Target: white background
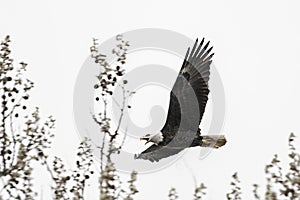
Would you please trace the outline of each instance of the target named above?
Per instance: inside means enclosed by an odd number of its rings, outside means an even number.
[[[166,199],[170,187],[176,187],[182,199],[191,199],[194,186],[192,172],[196,178],[198,183],[203,182],[208,186],[208,199],[224,199],[233,173],[238,170],[242,182],[243,196],[246,200],[251,198],[252,183],[264,184],[264,166],[271,160],[273,153],[278,153],[285,164],[287,160],[287,140],[290,132],[295,132],[300,138],[300,97],[299,93],[300,45],[299,1],[210,1],[136,1],[31,1],[1,1],[0,5],[0,37],[10,34],[13,42],[12,48],[15,59],[29,63],[28,75],[36,84],[31,100],[32,107],[38,105],[45,116],[51,114],[57,119],[56,132],[52,153],[62,157],[71,168],[79,140],[73,119],[72,102],[74,84],[79,70],[88,55],[92,36],[105,40],[116,34],[139,28],[161,28],[173,30],[193,38],[204,36],[212,41],[216,53],[214,61],[224,83],[226,98],[226,119],[224,128],[228,141],[225,147],[211,154],[207,159],[199,161],[197,157],[197,150],[190,151],[184,159],[164,170],[156,173],[138,176],[138,187],[140,191],[137,199]],[[97,191],[90,189],[88,196],[93,200]],[[44,199],[50,199],[49,194],[44,191]],[[50,183],[42,183],[41,187],[47,188]],[[93,182],[91,188],[97,188]]]

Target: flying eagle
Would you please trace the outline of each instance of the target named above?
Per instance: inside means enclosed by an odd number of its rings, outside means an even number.
[[[218,148],[226,144],[226,140],[224,135],[210,135],[202,136],[199,125],[203,116],[208,99],[209,89],[208,84],[210,73],[210,67],[214,53],[211,53],[213,47],[209,47],[209,40],[205,45],[204,38],[198,45],[198,39],[197,39],[192,49],[188,48],[185,58],[176,80],[170,93],[170,100],[167,118],[164,126],[159,133],[153,135],[147,134],[139,139],[146,140],[146,144],[150,142],[154,144],[138,155],[134,155],[136,159],[144,159],[153,162],[176,154],[186,148],[193,147],[207,147]]]

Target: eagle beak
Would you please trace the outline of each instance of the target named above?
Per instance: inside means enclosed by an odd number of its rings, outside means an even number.
[[[143,136],[139,138],[141,139],[139,140],[147,140],[148,142],[149,137],[145,136]]]
[[[147,142],[145,144],[149,143],[150,141],[149,142],[150,137],[144,136],[143,136],[139,138],[141,139],[139,140],[145,140]]]

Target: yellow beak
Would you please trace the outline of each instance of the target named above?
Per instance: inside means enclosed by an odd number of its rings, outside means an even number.
[[[141,139],[139,140],[148,140],[149,138],[150,137],[143,136],[139,138]]]

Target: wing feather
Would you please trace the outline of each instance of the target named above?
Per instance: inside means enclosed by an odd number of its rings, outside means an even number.
[[[192,110],[188,108],[192,103],[191,96],[195,94],[198,107],[198,116],[196,117],[189,118],[189,122],[192,119],[197,121],[197,123],[191,123],[193,126],[197,124],[197,127],[191,127],[193,130],[198,128],[204,113],[208,98],[209,91],[208,84],[210,73],[210,67],[214,53],[211,53],[213,47],[209,47],[211,41],[205,42],[204,37],[198,45],[198,38],[196,41],[190,52],[190,48],[188,48],[181,68],[177,78],[170,94],[170,100],[168,113],[167,117],[166,122],[162,130],[165,138],[172,139],[175,133],[178,129],[183,120],[183,115],[189,116],[192,115],[195,111],[194,107]],[[187,87],[191,87],[194,93],[186,92]],[[188,84],[184,84],[185,80]]]
[[[170,156],[178,153],[190,145],[197,134],[201,134],[198,128],[204,113],[208,98],[209,91],[208,84],[210,73],[210,66],[212,62],[213,53],[211,53],[212,47],[209,48],[209,41],[204,45],[205,41],[204,37],[198,45],[198,39],[196,40],[191,52],[189,47],[186,53],[183,63],[173,87],[170,93],[170,100],[167,118],[164,126],[161,131],[163,134],[164,140],[158,145],[153,145],[141,153],[136,158],[149,160],[153,162]]]
[[[140,154],[135,156],[135,159],[141,159],[148,160],[152,162],[157,162],[161,159],[166,158],[173,155],[178,153],[184,149],[182,148],[172,148],[163,146],[151,145],[151,146]]]

